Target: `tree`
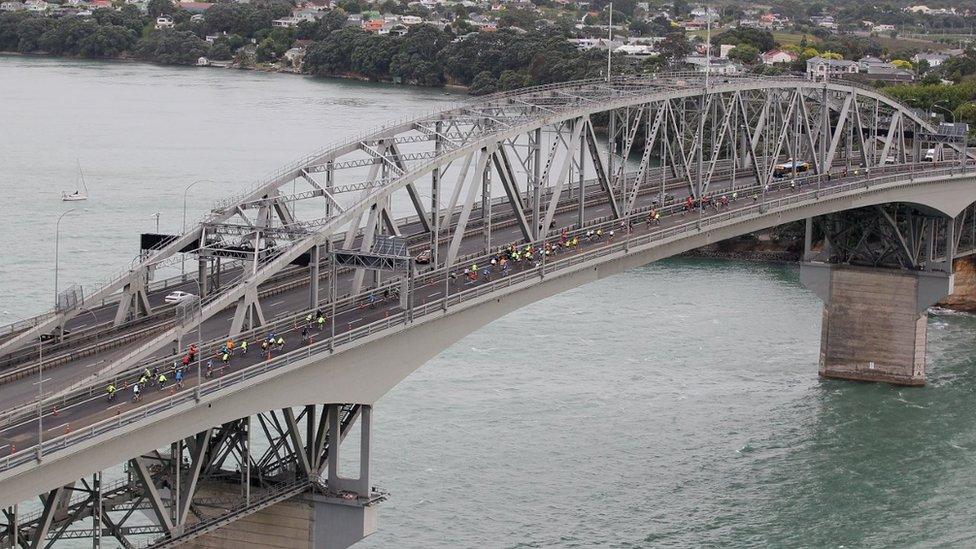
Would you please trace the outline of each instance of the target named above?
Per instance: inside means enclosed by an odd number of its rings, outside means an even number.
[[[747,65],[752,65],[756,64],[760,53],[757,48],[747,44],[740,44],[734,48],[728,53],[728,57],[730,60],[737,61]]]
[[[513,9],[507,8],[503,10],[498,18],[498,27],[518,27],[525,30],[530,30],[535,28],[538,17],[534,11],[523,9]]]
[[[892,65],[898,68],[911,71],[913,67],[912,63],[908,61],[900,59],[895,59],[891,61]]]
[[[38,45],[41,50],[58,55],[77,55],[79,50],[79,42],[86,37],[95,33],[99,27],[94,21],[75,18],[57,20],[54,25],[41,35],[38,41]]]
[[[31,16],[24,19],[18,24],[17,29],[18,40],[17,45],[17,51],[23,53],[28,53],[40,50],[39,41],[40,37],[46,32],[54,26],[54,20],[47,18]]]
[[[517,71],[511,70],[507,70],[502,72],[498,80],[498,88],[505,91],[519,89],[527,86],[527,75]]]
[[[207,43],[192,33],[172,30],[161,30],[152,32],[140,40],[136,47],[136,53],[140,58],[164,64],[178,64],[187,65],[194,64],[199,57],[205,56],[209,48]]]
[[[172,14],[175,10],[171,0],[149,0],[147,7],[147,11],[150,17],[156,18],[162,15],[167,15]]]
[[[227,42],[228,41],[220,40],[212,44],[206,56],[210,59],[217,60],[229,60],[233,58],[233,53]]]
[[[353,14],[362,12],[362,7],[358,1],[359,0],[340,0],[338,3],[338,7],[347,13]]]
[[[649,22],[642,20],[636,19],[631,21],[628,28],[630,34],[636,36],[646,36],[651,35],[651,26]]]
[[[672,5],[671,12],[673,17],[678,18],[687,16],[690,12],[690,8],[687,0],[673,0]]]
[[[28,12],[7,12],[5,13],[0,13],[0,51],[16,51],[20,38],[18,28],[22,21],[29,17]]]
[[[684,34],[673,33],[666,36],[658,45],[657,49],[661,58],[666,64],[670,65],[684,59],[693,49]]]
[[[964,122],[970,124],[971,131],[976,129],[976,101],[970,101],[959,106],[954,110],[954,114],[956,122]]]
[[[324,17],[313,22],[305,21],[300,23],[296,31],[296,37],[299,39],[324,40],[331,32],[341,29],[344,25],[348,18],[347,14],[341,9],[330,10]]]
[[[736,45],[745,44],[751,46],[761,52],[769,51],[775,47],[776,43],[771,32],[762,29],[746,28],[744,27],[725,31],[712,38],[712,45],[729,44]]]
[[[469,92],[473,95],[483,95],[493,93],[497,90],[497,81],[490,71],[485,70],[479,73],[472,82],[469,88]]]
[[[930,63],[925,59],[919,59],[919,60],[915,67],[916,73],[919,75],[925,75],[930,69]]]
[[[108,58],[115,57],[131,49],[137,41],[136,33],[128,28],[116,25],[105,25],[99,27],[95,32],[81,39],[77,44],[77,54],[89,58]]]

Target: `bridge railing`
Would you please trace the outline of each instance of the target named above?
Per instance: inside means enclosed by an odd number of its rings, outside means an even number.
[[[878,167],[873,178],[856,176],[831,180],[818,176],[803,178],[800,189],[788,196],[766,200],[741,208],[734,208],[635,237],[625,238],[588,250],[543,262],[539,268],[528,268],[493,281],[447,295],[444,299],[413,306],[412,310],[399,312],[377,321],[336,335],[272,359],[202,383],[197,391],[185,390],[83,428],[43,442],[39,448],[44,455],[54,452],[143,420],[181,405],[196,401],[199,395],[203,397],[219,393],[225,389],[321,353],[334,353],[361,340],[471,300],[480,298],[506,288],[604,256],[627,252],[629,248],[676,237],[687,232],[700,232],[703,227],[751,216],[852,190],[904,180],[904,175],[914,173],[913,166]],[[938,177],[953,176],[971,172],[971,167],[937,167],[929,163],[920,165],[919,177]],[[10,454],[0,461],[0,471],[5,471],[36,459],[37,446]],[[621,220],[612,220],[599,225],[610,229],[620,226]],[[645,210],[635,214],[625,223],[640,219]],[[788,180],[776,184],[779,189],[789,184]],[[801,190],[814,182],[818,185],[813,189]],[[673,212],[680,204],[667,207]],[[595,226],[589,225],[585,230],[593,230]]]

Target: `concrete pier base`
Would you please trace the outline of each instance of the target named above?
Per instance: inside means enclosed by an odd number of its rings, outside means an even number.
[[[377,504],[383,497],[366,500],[361,498],[349,500],[317,494],[306,494],[294,499],[276,504],[188,542],[183,546],[195,549],[231,549],[254,548],[289,549],[346,549],[377,530]]]
[[[946,273],[858,267],[811,262],[801,263],[801,282],[824,301],[819,370],[821,377],[863,381],[884,382],[898,385],[921,386],[925,384],[925,365],[927,309],[952,291],[953,276]]]

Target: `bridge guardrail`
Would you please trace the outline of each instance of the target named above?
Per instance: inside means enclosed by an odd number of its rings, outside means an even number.
[[[703,227],[810,200],[818,200],[850,190],[904,180],[905,173],[912,173],[913,166],[879,167],[874,171],[882,173],[874,178],[849,181],[842,179],[832,183],[821,176],[804,177],[805,182],[816,179],[818,184],[816,189],[798,192],[789,196],[764,201],[742,208],[731,209],[647,234],[625,239],[566,257],[542,262],[541,268],[529,268],[502,278],[445,296],[442,300],[415,305],[411,311],[403,311],[364,326],[359,327],[295,350],[275,358],[200,384],[198,391],[185,390],[70,433],[42,442],[39,447],[42,454],[54,452],[139,421],[177,406],[197,399],[197,392],[201,396],[209,396],[235,385],[319,353],[336,353],[339,346],[350,345],[361,339],[408,322],[494,292],[501,288],[507,287],[596,258],[628,251],[631,246],[651,243],[692,231],[700,232]],[[37,445],[6,456],[2,461],[1,472],[35,460]],[[920,172],[919,177],[953,176],[964,173],[970,166],[962,167],[958,166]],[[621,220],[614,220],[603,225],[609,227],[619,226]],[[636,213],[626,223],[641,218]],[[777,184],[780,188],[790,180]],[[592,225],[585,230],[594,230]]]

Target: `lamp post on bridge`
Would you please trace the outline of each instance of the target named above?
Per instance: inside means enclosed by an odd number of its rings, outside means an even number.
[[[59,307],[58,299],[59,283],[59,248],[60,224],[63,218],[68,214],[78,210],[76,208],[72,208],[63,212],[58,218],[56,223],[55,238],[55,255],[54,278],[55,302],[55,311],[57,311]]]
[[[38,340],[38,435],[37,458],[39,462],[42,458],[43,416],[43,339],[39,334]],[[55,315],[60,308],[58,295],[59,291],[59,282],[58,278],[59,272],[59,255],[60,223],[66,215],[77,210],[77,208],[72,208],[63,212],[58,218],[56,222],[55,237],[55,265],[54,272],[55,308]],[[58,333],[63,333],[63,325],[59,325],[57,329]]]
[[[956,121],[954,112],[944,106],[938,104],[947,101],[943,99],[934,102],[931,106],[933,110],[937,107],[950,115],[952,121],[953,131],[955,132]],[[966,149],[965,134],[962,134],[960,139],[961,143],[960,149],[957,151],[960,155],[960,165],[965,167]]]
[[[39,463],[43,456],[43,421],[42,423],[43,413],[42,386],[43,380],[43,339],[38,335],[38,423],[37,460]]]

